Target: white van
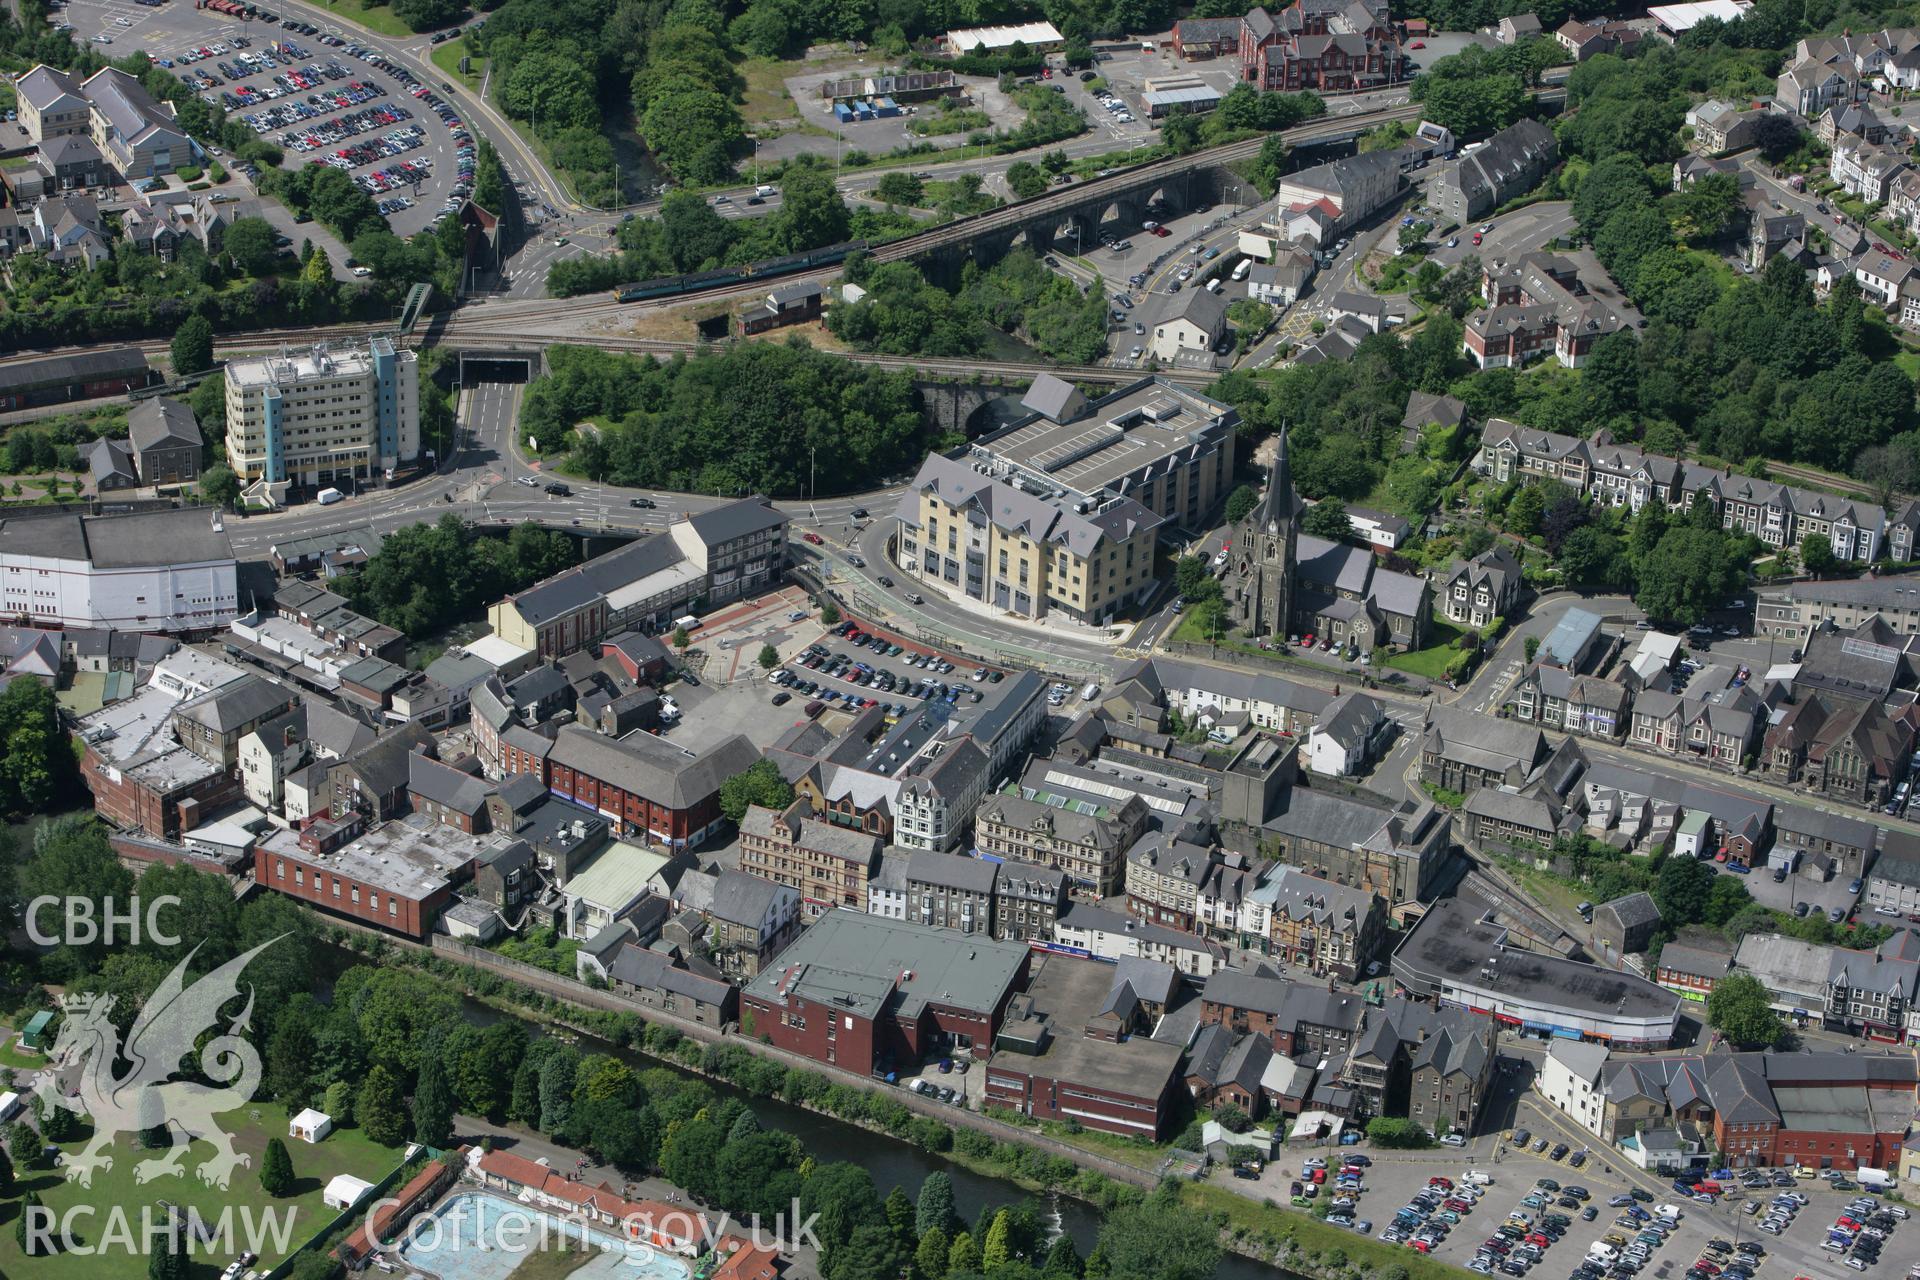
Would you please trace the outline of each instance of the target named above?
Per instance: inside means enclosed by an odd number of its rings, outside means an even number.
[[[693,615],[684,615],[675,619],[673,623],[673,628],[689,631],[696,629],[701,625],[700,619]]]
[[[756,195],[763,198],[776,194],[776,187],[766,184],[761,184],[756,187]]]
[[[344,499],[345,494],[337,488],[330,487],[321,490],[316,496],[319,504],[324,505],[330,505]]]
[[[1245,280],[1249,274],[1252,263],[1251,259],[1243,258],[1233,271],[1231,278],[1236,282]]]
[[[1493,1180],[1490,1174],[1482,1170],[1467,1170],[1462,1176],[1462,1181],[1473,1186],[1487,1186],[1492,1184]]]
[[[1588,1257],[1610,1265],[1618,1256],[1618,1251],[1612,1246],[1603,1241],[1595,1241],[1588,1246]]]
[[[1208,282],[1207,287],[1208,291],[1217,295],[1221,293],[1223,288],[1223,284],[1222,280],[1216,277]]]
[[[1092,701],[1098,694],[1101,687],[1098,682],[1090,682],[1082,689],[1081,698],[1084,701]]]

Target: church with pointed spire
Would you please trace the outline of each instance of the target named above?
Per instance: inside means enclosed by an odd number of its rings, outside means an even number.
[[[1291,478],[1287,435],[1283,428],[1278,440],[1267,487],[1261,502],[1232,530],[1225,594],[1233,626],[1255,636],[1287,633],[1292,616],[1293,583],[1298,565],[1298,530],[1301,504]]]
[[[1404,649],[1424,646],[1431,624],[1431,593],[1425,577],[1382,568],[1368,548],[1300,533],[1303,506],[1292,481],[1289,441],[1284,430],[1278,439],[1265,493],[1257,506],[1232,529],[1227,548],[1228,561],[1222,583],[1228,625],[1252,637],[1314,635],[1350,653],[1385,644]]]

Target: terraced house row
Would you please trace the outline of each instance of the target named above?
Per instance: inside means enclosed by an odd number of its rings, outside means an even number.
[[[1800,548],[1809,536],[1827,536],[1836,558],[1869,562],[1883,552],[1888,518],[1881,506],[1725,472],[1616,443],[1605,428],[1586,439],[1526,427],[1504,419],[1490,419],[1483,430],[1481,446],[1473,462],[1476,471],[1500,481],[1538,477],[1558,480],[1600,504],[1629,507],[1634,512],[1656,499],[1673,511],[1690,511],[1697,500],[1709,501],[1720,511],[1722,528],[1744,530],[1770,546]]]

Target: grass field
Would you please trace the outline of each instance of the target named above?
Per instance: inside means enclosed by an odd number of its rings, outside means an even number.
[[[1436,617],[1432,622],[1431,635],[1432,643],[1425,649],[1397,654],[1387,659],[1387,665],[1434,680],[1440,679],[1449,663],[1460,654],[1454,646],[1461,633],[1458,628]]]
[[[789,120],[802,117],[784,83],[787,76],[799,70],[815,70],[811,64],[803,65],[791,61],[762,57],[747,57],[737,64],[736,69],[746,82],[746,90],[742,107],[742,116],[748,124]]]
[[[362,0],[311,0],[314,4],[327,9],[342,20],[357,24],[379,34],[401,38],[409,38],[416,34],[387,7],[366,5]]]
[[[261,1189],[257,1176],[268,1137],[286,1137],[287,1108],[261,1102],[221,1117],[239,1150],[252,1158],[252,1165],[236,1171],[226,1191],[204,1185],[193,1170],[212,1155],[211,1145],[195,1142],[183,1160],[184,1176],[162,1176],[142,1186],[134,1182],[137,1165],[162,1153],[143,1150],[137,1134],[121,1134],[116,1142],[112,1169],[95,1171],[90,1188],[67,1181],[62,1172],[42,1167],[17,1171],[20,1192],[35,1191],[58,1216],[80,1206],[94,1212],[72,1218],[72,1234],[78,1244],[100,1252],[26,1259],[17,1240],[15,1225],[21,1210],[17,1199],[0,1204],[0,1274],[63,1280],[140,1280],[148,1274],[146,1252],[115,1237],[114,1209],[124,1216],[130,1237],[138,1241],[146,1213],[159,1225],[166,1220],[160,1201],[195,1209],[210,1224],[231,1207],[235,1250],[252,1247],[262,1254],[262,1268],[272,1266],[336,1215],[321,1202],[324,1185],[342,1172],[376,1183],[402,1161],[400,1152],[373,1144],[357,1130],[337,1130],[318,1145],[287,1141],[297,1182],[292,1195],[277,1200]],[[292,1217],[284,1248],[271,1232],[264,1243],[247,1239],[247,1213],[257,1222],[269,1206],[279,1221]],[[209,1253],[195,1256],[191,1280],[213,1280],[233,1258]],[[85,1147],[84,1140],[60,1145],[70,1155]]]
[[[475,93],[479,92],[487,62],[485,57],[473,55],[470,64],[472,71],[464,73],[458,70],[460,58],[469,54],[464,36],[431,48],[429,58],[439,70],[450,79]]]

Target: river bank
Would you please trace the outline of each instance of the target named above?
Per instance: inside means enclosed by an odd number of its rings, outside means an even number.
[[[912,1096],[828,1077],[811,1061],[791,1060],[773,1047],[703,1027],[701,1039],[681,1032],[650,1010],[599,1008],[532,987],[511,977],[413,944],[341,930],[342,950],[365,960],[407,955],[422,972],[460,985],[464,999],[490,1014],[565,1031],[592,1043],[587,1047],[695,1077],[747,1101],[767,1126],[791,1132],[824,1157],[856,1160],[883,1189],[896,1184],[912,1195],[928,1172],[943,1171],[954,1179],[956,1198],[971,1212],[1007,1200],[1009,1191],[1048,1197],[1059,1228],[1085,1253],[1091,1249],[1106,1211],[1137,1200],[1157,1181],[1151,1172],[1073,1149],[1041,1133],[972,1112],[917,1117],[904,1101]],[[1210,1184],[1181,1183],[1182,1203],[1217,1226],[1227,1255],[1216,1274],[1224,1280],[1349,1280],[1397,1266],[1409,1280],[1463,1280],[1467,1272]],[[1088,1167],[1096,1160],[1114,1172]]]

